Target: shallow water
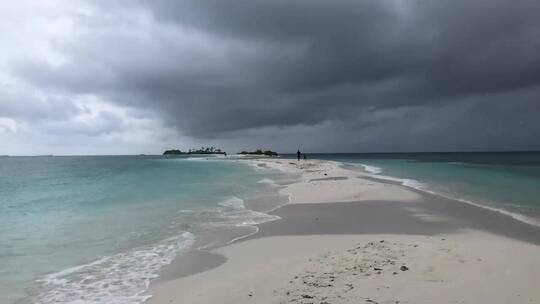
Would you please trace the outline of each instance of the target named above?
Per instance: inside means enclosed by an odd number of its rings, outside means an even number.
[[[263,205],[256,211],[245,208],[245,201],[257,202],[259,197],[267,201],[269,209],[283,202],[276,194],[280,187],[273,182],[283,175],[269,169],[255,168],[245,163],[221,160],[152,156],[98,156],[94,157],[12,157],[0,158],[0,303],[26,302],[47,303],[66,303],[82,300],[86,303],[141,303],[146,297],[143,292],[164,266],[211,231],[256,224],[276,218],[263,212]]]
[[[519,219],[535,224],[540,224],[540,153],[487,153],[421,153],[357,154],[322,154],[312,156],[317,158],[334,160],[352,164],[360,164],[376,177],[389,179],[400,182],[407,186],[488,207],[506,211]]]

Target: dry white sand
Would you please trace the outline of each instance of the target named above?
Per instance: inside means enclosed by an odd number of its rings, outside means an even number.
[[[157,304],[176,303],[237,303],[480,303],[540,303],[540,246],[475,230],[465,230],[454,233],[433,236],[417,235],[334,235],[278,236],[247,240],[214,250],[228,259],[224,264],[207,271],[153,285],[150,291],[154,296],[148,302]],[[322,203],[352,201],[375,200],[398,200],[407,203],[415,200],[420,195],[403,187],[376,182],[359,177],[359,173],[338,167],[335,163],[315,160],[299,163],[287,160],[256,160],[270,167],[302,173],[302,180],[282,190],[290,195],[291,203]],[[312,180],[333,177],[347,177],[343,179]]]
[[[154,296],[150,303],[324,303],[539,303],[540,253],[537,246],[478,232],[467,232],[462,234],[436,237],[397,235],[357,236],[291,236],[262,238],[239,243],[215,250],[229,258],[226,263],[209,271],[159,284],[153,290]],[[400,266],[406,266],[408,270],[402,271]]]
[[[386,183],[378,182],[364,177],[368,176],[359,172],[341,168],[338,163],[330,161],[314,160],[302,161],[295,161],[279,159],[267,159],[263,160],[254,160],[253,163],[264,163],[266,166],[286,172],[301,174],[302,178],[300,182],[290,185],[285,189],[280,192],[289,195],[290,203],[319,203],[342,202],[369,200],[396,200],[406,202],[418,199],[418,194],[404,187]]]

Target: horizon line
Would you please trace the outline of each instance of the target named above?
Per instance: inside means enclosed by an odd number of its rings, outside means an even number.
[[[376,152],[306,152],[305,154],[317,155],[330,154],[433,154],[456,153],[540,153],[540,150],[476,150],[474,151],[406,151]],[[65,157],[70,156],[74,157],[93,156],[162,156],[162,153],[158,154],[134,153],[136,154],[37,154],[33,155],[27,154],[14,155],[6,154],[0,154],[0,157]],[[277,152],[281,155],[296,154],[296,152]],[[235,155],[239,153],[229,153],[231,155]]]

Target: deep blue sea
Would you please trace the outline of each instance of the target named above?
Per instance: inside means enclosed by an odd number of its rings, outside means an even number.
[[[407,186],[494,209],[502,211],[518,219],[540,226],[540,152],[475,152],[473,153],[376,153],[346,154],[314,154],[309,157],[339,161],[350,164],[361,165],[376,177],[400,182]]]
[[[255,211],[245,208],[245,202],[263,198],[269,207],[284,203],[284,199],[278,196],[279,185],[273,183],[283,174],[242,163],[212,159],[151,156],[116,156],[56,157],[0,157],[0,303],[140,303],[147,297],[144,293],[150,280],[156,278],[163,266],[167,264],[213,230],[221,232],[230,229],[247,226],[275,219],[261,210]]]

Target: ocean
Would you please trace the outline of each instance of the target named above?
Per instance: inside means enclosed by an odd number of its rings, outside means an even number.
[[[256,224],[277,219],[267,212],[287,202],[278,192],[285,184],[296,181],[298,177],[242,162],[213,157],[113,156],[0,157],[0,303],[73,303],[82,300],[85,304],[117,303],[140,304],[149,296],[145,293],[150,281],[157,278],[162,270],[178,256],[194,248],[218,246],[255,232]],[[540,153],[392,153],[388,154],[309,154],[309,158],[327,159],[362,168],[374,177],[401,183],[407,186],[504,212],[520,220],[540,225]]]
[[[196,246],[214,246],[255,231],[255,224],[277,219],[263,211],[285,203],[288,199],[279,195],[280,183],[290,178],[278,172],[234,161],[224,161],[217,158],[201,158],[146,156],[57,156],[51,157],[0,157],[0,303],[73,303],[83,299],[84,303],[141,303],[148,297],[144,292],[151,280],[156,278],[164,266],[172,262],[177,255]]]
[[[540,152],[488,152],[450,153],[370,153],[348,154],[313,154],[308,157],[338,161],[359,166],[366,170],[375,177],[401,183],[406,186],[503,212],[521,221],[540,226]]]

